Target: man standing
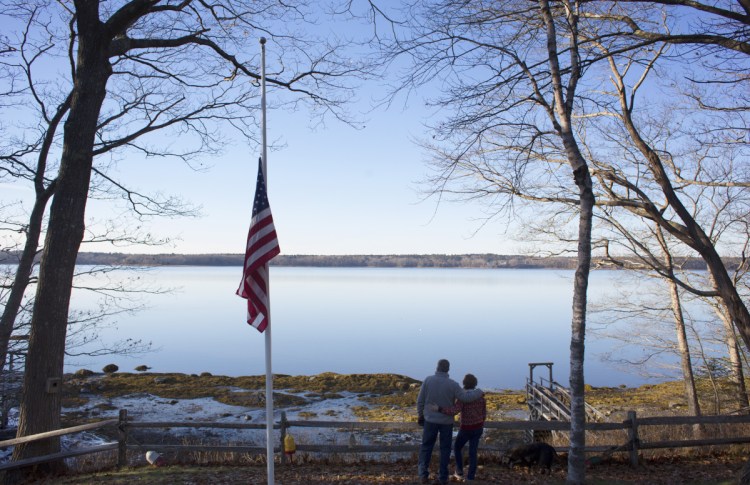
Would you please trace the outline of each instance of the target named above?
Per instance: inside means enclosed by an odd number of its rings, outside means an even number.
[[[473,481],[475,477],[477,468],[478,444],[481,437],[486,416],[486,399],[482,397],[469,403],[458,401],[454,406],[446,408],[437,406],[438,411],[452,416],[460,412],[460,428],[454,444],[454,454],[456,462],[456,471],[454,477],[459,481],[464,481],[462,449],[467,442],[469,443],[469,468],[466,480]],[[475,389],[478,382],[476,377],[472,374],[466,374],[463,383],[464,389]]]
[[[417,400],[418,423],[423,427],[423,433],[419,456],[418,472],[422,483],[426,485],[429,481],[429,466],[434,445],[439,435],[440,441],[440,458],[439,473],[437,483],[444,485],[448,483],[448,467],[450,458],[454,417],[437,411],[438,407],[448,408],[454,405],[456,399],[462,402],[471,402],[483,396],[483,392],[479,389],[465,390],[455,381],[449,378],[448,372],[450,367],[449,361],[445,359],[438,360],[435,374],[427,377],[423,382]],[[427,407],[426,403],[435,405]]]

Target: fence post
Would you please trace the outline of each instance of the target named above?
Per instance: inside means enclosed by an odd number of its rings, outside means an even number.
[[[288,423],[286,413],[285,411],[281,411],[280,436],[280,445],[281,451],[280,462],[283,466],[286,462],[287,458],[284,447],[285,439],[287,433]]]
[[[638,450],[639,442],[636,411],[628,411],[628,420],[630,423],[630,427],[628,428],[629,446],[630,463],[632,467],[637,467],[639,463],[638,460]]]
[[[118,450],[117,467],[119,468],[127,465],[127,440],[128,436],[127,421],[127,409],[120,409],[119,413],[117,429],[118,437]]]

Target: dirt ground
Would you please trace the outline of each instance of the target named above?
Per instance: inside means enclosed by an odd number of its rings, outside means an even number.
[[[695,484],[736,484],[736,478],[746,459],[739,456],[716,456],[708,458],[666,458],[644,461],[639,468],[631,468],[627,463],[620,461],[603,462],[588,468],[586,474],[586,484],[613,484],[672,485]],[[192,467],[185,466],[141,467],[81,476],[69,476],[33,481],[38,484],[80,485],[84,484],[129,485],[143,484],[176,485],[223,484],[230,485],[267,484],[265,464],[254,464],[243,466],[214,466]],[[280,485],[418,484],[415,462],[394,463],[325,464],[319,463],[275,466],[275,484]],[[485,464],[480,467],[475,481],[476,485],[493,484],[564,484],[566,474],[563,465],[557,465],[550,476],[519,469],[509,470],[498,464]]]

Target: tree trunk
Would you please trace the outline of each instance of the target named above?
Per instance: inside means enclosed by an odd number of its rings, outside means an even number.
[[[720,307],[716,307],[716,312],[723,323],[726,343],[730,365],[730,378],[735,389],[735,395],[738,410],[744,413],[750,412],[750,401],[749,403],[744,377],[742,358],[736,335],[726,308],[723,304],[723,301],[717,301]]]
[[[584,368],[587,292],[591,258],[591,236],[593,216],[593,208],[595,203],[590,176],[587,165],[583,164],[573,173],[580,192],[580,206],[578,244],[578,260],[575,276],[573,299],[573,313],[571,327],[570,363],[571,413],[570,448],[568,462],[568,472],[567,483],[582,484],[585,480],[585,389]]]
[[[691,355],[687,335],[685,321],[680,298],[678,287],[673,278],[668,280],[670,292],[672,310],[675,323],[678,346],[681,362],[681,368],[685,393],[689,414],[696,416],[702,415],[701,409],[696,388]],[[704,427],[700,424],[696,424],[692,427],[694,437],[699,438],[704,432]],[[669,262],[671,269],[671,259]]]
[[[5,369],[11,335],[14,329],[16,320],[27,288],[29,283],[40,238],[43,218],[48,198],[41,200],[37,198],[30,216],[25,245],[18,264],[10,292],[0,320],[0,372]]]
[[[681,361],[681,368],[689,414],[696,416],[701,416],[701,411],[696,390],[691,358],[688,342],[683,312],[678,288],[674,280],[670,279],[668,283],[670,291],[672,310],[674,318],[679,352]]]
[[[750,351],[750,313],[738,293],[737,289],[729,275],[725,266],[712,244],[701,253],[712,276],[717,283],[717,289],[736,327],[739,331],[746,348]]]
[[[60,423],[62,381],[68,310],[77,253],[84,234],[84,220],[93,156],[93,147],[99,114],[106,94],[106,84],[111,72],[108,56],[109,41],[98,15],[98,2],[78,1],[76,5],[79,42],[75,78],[69,116],[64,126],[63,149],[55,194],[51,207],[49,223],[41,261],[26,364],[23,389],[24,396],[20,409],[18,437],[59,429]],[[60,448],[58,437],[16,446],[12,456],[16,460],[57,452]]]
[[[572,309],[570,356],[571,423],[567,484],[583,484],[585,480],[585,391],[584,368],[587,292],[591,260],[591,237],[595,200],[590,172],[585,159],[581,153],[573,130],[572,116],[576,87],[581,74],[578,55],[577,34],[577,17],[573,9],[565,11],[571,46],[565,49],[570,58],[570,68],[565,76],[566,86],[558,56],[557,31],[548,0],[539,0],[540,12],[546,28],[546,44],[554,102],[552,106],[546,105],[551,120],[562,142],[567,160],[573,171],[574,182],[579,192],[580,205],[577,256]]]
[[[673,235],[700,254],[715,284],[716,289],[725,304],[732,321],[738,330],[746,348],[750,350],[750,313],[741,298],[734,283],[727,270],[712,241],[683,204],[674,189],[658,153],[650,147],[637,130],[624,100],[620,98],[623,105],[623,114],[622,118],[633,142],[648,162],[648,166],[656,182],[660,187],[669,205],[684,224],[684,228],[679,228],[677,224],[663,218],[656,208],[652,208],[649,217],[665,230]]]
[[[64,102],[59,106],[54,116],[50,119],[40,151],[38,158],[34,181],[35,191],[35,201],[26,230],[26,240],[7,301],[0,320],[0,373],[4,369],[6,364],[10,338],[15,326],[17,316],[29,283],[37,250],[41,236],[43,219],[47,204],[54,191],[55,181],[51,182],[47,187],[44,186],[46,175],[47,158],[60,122],[70,106],[71,99],[69,95]]]

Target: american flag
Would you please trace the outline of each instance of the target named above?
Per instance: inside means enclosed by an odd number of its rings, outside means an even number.
[[[248,307],[247,322],[261,332],[265,330],[269,322],[268,315],[269,302],[268,295],[268,262],[280,253],[280,249],[274,225],[266,190],[266,186],[262,166],[262,159],[259,159],[259,164],[256,188],[251,220],[246,249],[244,266],[243,279],[236,293],[243,298],[247,299]]]

